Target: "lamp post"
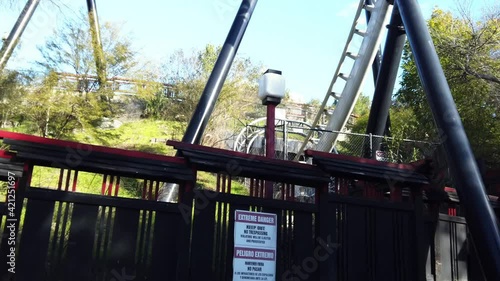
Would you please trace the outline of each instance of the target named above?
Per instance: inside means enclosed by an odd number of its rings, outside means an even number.
[[[262,104],[267,106],[267,114],[265,134],[266,148],[266,157],[271,158],[275,158],[275,111],[276,107],[284,96],[285,92],[285,81],[281,71],[268,69],[261,78],[259,82],[259,88],[258,97],[262,100]],[[265,190],[265,198],[273,198],[273,183],[270,181],[266,181]]]

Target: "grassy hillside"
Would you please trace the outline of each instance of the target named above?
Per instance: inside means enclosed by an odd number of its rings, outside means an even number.
[[[79,132],[74,135],[74,140],[80,142],[132,150],[136,150],[146,152],[173,156],[175,153],[174,149],[162,142],[154,142],[153,139],[168,139],[177,140],[181,139],[184,132],[183,124],[178,122],[151,120],[146,119],[127,123],[115,129],[99,129],[94,132]]]

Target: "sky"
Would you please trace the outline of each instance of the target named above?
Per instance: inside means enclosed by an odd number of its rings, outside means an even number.
[[[286,80],[287,88],[295,99],[306,102],[312,99],[323,99],[330,83],[345,44],[354,16],[358,1],[324,0],[309,1],[283,0],[262,0],[258,2],[238,52],[238,56],[250,58],[254,63],[263,65],[264,69],[270,68],[281,70]],[[140,1],[96,0],[99,18],[101,23],[108,21],[122,23],[124,32],[134,39],[134,47],[138,49],[143,59],[162,64],[176,50],[181,49],[188,51],[201,49],[207,44],[222,45],[224,41],[241,2],[240,0],[144,0]],[[53,29],[68,19],[76,18],[79,12],[86,10],[86,0],[53,0],[59,3],[59,9],[46,0],[42,0],[23,36],[20,44],[7,66],[8,69],[27,69],[33,66],[33,62],[41,57],[36,47],[43,44],[44,40],[53,33]],[[23,0],[11,7],[0,5],[0,35],[9,33],[24,4]],[[437,1],[419,0],[424,17],[428,18],[435,6],[457,14],[456,1],[446,0]],[[373,96],[373,80],[370,72],[362,93]],[[487,3],[496,0],[472,0],[472,10],[477,11]],[[361,41],[353,43],[354,51],[358,49]]]

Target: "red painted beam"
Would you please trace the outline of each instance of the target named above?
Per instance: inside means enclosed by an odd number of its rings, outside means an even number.
[[[136,158],[141,158],[162,161],[173,163],[184,164],[186,163],[184,159],[173,157],[130,150],[106,147],[104,146],[93,145],[81,143],[70,141],[66,141],[54,139],[40,137],[24,134],[4,131],[0,130],[0,139],[11,139],[21,141],[31,142],[39,144],[50,145],[62,147],[66,147],[79,150],[84,149],[87,151],[94,151],[104,153]]]

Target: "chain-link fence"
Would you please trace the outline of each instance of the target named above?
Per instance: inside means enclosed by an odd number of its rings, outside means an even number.
[[[398,163],[406,163],[420,160],[427,157],[431,157],[438,144],[430,142],[389,137],[380,136],[368,134],[360,134],[345,132],[335,132],[339,135],[334,149],[340,154],[361,157],[373,158],[380,161]]]
[[[327,131],[319,129],[313,129],[302,127],[295,127],[290,125],[286,128],[276,125],[275,146],[275,157],[279,159],[294,160],[300,151],[302,145],[306,139],[309,130],[314,130],[314,138],[308,141],[306,148],[314,150],[317,143],[323,134],[328,133],[332,133],[337,134],[337,140],[333,149],[333,153],[358,157],[370,158],[385,162],[398,163],[408,163],[424,159],[433,157],[436,151],[439,147],[439,144],[430,142],[398,138],[356,133],[333,131]],[[245,132],[251,131],[251,133],[243,134],[239,142],[238,151],[259,155],[265,155],[265,147],[264,126],[253,125],[247,127]],[[315,191],[313,187],[295,186],[294,191],[295,200],[308,203],[313,203]],[[277,200],[282,197],[283,187],[282,183],[274,183],[274,196]],[[332,178],[330,189],[335,185],[336,178]],[[247,178],[244,184],[248,187],[251,183]],[[307,161],[303,155],[298,159],[302,161]]]
[[[317,129],[313,129],[315,138],[311,139],[306,145],[306,149],[314,149],[319,137],[323,134],[328,133],[333,133],[337,134],[337,140],[333,150],[334,153],[359,157],[371,158],[386,162],[399,163],[407,163],[431,157],[438,144],[430,142],[365,134],[352,133],[343,131],[328,131]],[[285,134],[277,125],[275,145],[276,153],[276,158],[289,160],[293,160],[300,151],[302,145],[306,138],[309,128],[302,127],[299,129],[290,126]],[[257,132],[248,136],[251,136],[241,142],[245,144],[244,151],[253,154],[264,155],[265,151],[265,146],[264,127],[256,126],[251,127]],[[305,160],[302,156],[300,160]]]

